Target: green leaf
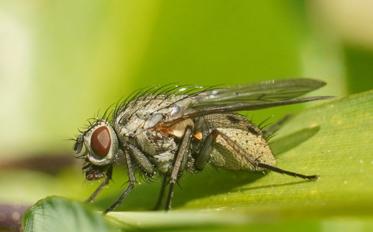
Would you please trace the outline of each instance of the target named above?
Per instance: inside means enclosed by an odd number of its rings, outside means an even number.
[[[113,231],[107,222],[101,214],[83,206],[80,203],[57,197],[49,197],[39,201],[31,208],[26,212],[23,218],[23,228],[25,232],[34,231],[41,232],[45,231],[64,232],[68,231],[71,232],[77,231],[82,232],[100,232]]]
[[[184,227],[192,226],[223,225],[235,225],[244,224],[247,220],[247,216],[238,214],[234,215],[227,212],[209,211],[183,210],[174,210],[176,211],[164,212],[113,212],[109,213],[109,216],[121,221],[126,225],[131,226],[143,228],[147,228]]]

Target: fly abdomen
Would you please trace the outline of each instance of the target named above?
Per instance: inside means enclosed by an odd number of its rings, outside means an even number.
[[[271,150],[260,129],[243,116],[238,114],[214,114],[203,117],[203,124],[211,131],[216,131],[216,137],[210,157],[210,162],[215,166],[216,166],[232,170],[262,170],[252,163],[259,162],[270,165],[274,165],[276,162]]]
[[[211,163],[216,166],[231,170],[251,170],[255,171],[260,169],[253,165],[253,161],[263,163],[270,165],[275,165],[276,161],[266,140],[260,135],[253,134],[252,132],[240,129],[230,128],[218,128],[219,133],[211,154]]]

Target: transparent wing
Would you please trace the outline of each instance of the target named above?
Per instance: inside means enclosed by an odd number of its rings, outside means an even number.
[[[273,80],[251,85],[244,85],[222,88],[216,88],[202,91],[198,93],[194,93],[190,102],[180,117],[171,119],[170,121],[176,120],[177,121],[187,118],[197,117],[209,114],[239,111],[247,111],[261,109],[278,106],[294,104],[330,98],[329,96],[300,97],[303,95],[324,86],[326,83],[322,81],[310,79],[290,79],[288,80]]]
[[[192,107],[195,108],[210,106],[219,106],[230,105],[236,103],[250,103],[257,104],[257,103],[282,101],[298,97],[324,86],[326,83],[322,81],[310,79],[290,79],[288,80],[274,80],[262,82],[257,84],[236,86],[211,90],[202,93],[196,97]]]

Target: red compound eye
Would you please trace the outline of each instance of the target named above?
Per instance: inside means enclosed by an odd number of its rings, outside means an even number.
[[[110,134],[108,129],[106,126],[102,126],[102,127],[97,128],[93,133],[91,137],[91,147],[94,152],[97,156],[105,157],[108,153],[110,149],[111,141]]]

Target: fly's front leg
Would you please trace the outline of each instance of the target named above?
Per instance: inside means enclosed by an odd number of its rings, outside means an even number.
[[[128,146],[130,153],[131,157],[134,159],[142,171],[143,171],[149,176],[153,176],[155,172],[154,167],[152,164],[143,152],[135,146],[130,144],[126,145]]]
[[[105,178],[104,180],[96,189],[89,197],[86,201],[88,203],[90,203],[94,201],[97,196],[102,190],[106,185],[108,185],[112,177],[113,166],[110,166],[106,172]]]
[[[267,164],[261,162],[256,159],[254,159],[247,155],[244,149],[232,140],[226,135],[223,133],[219,131],[217,131],[221,137],[222,138],[239,154],[247,160],[253,167],[257,168],[261,168],[279,173],[284,174],[291,176],[309,180],[314,180],[318,179],[318,175],[306,175],[290,171],[285,170],[271,165]]]
[[[105,215],[106,213],[113,210],[120,205],[125,198],[127,198],[128,194],[132,191],[135,185],[136,181],[134,170],[134,167],[131,158],[127,152],[124,153],[125,157],[128,171],[128,174],[129,182],[127,186],[123,191],[116,201],[108,208],[104,211]]]
[[[131,157],[135,160],[137,165],[149,176],[153,176],[155,173],[154,167],[147,157],[146,156],[141,150],[134,146],[130,144],[127,145],[130,151]],[[152,209],[156,210],[159,209],[160,205],[161,205],[165,189],[167,185],[167,176],[163,176],[162,184],[158,199],[156,204],[154,208]]]
[[[187,126],[184,132],[184,134],[174,161],[172,171],[170,177],[170,182],[169,191],[165,207],[165,211],[171,208],[171,205],[174,193],[174,186],[177,180],[179,174],[181,170],[182,163],[185,157],[188,153],[190,145],[190,142],[192,138],[192,128],[191,126]]]

